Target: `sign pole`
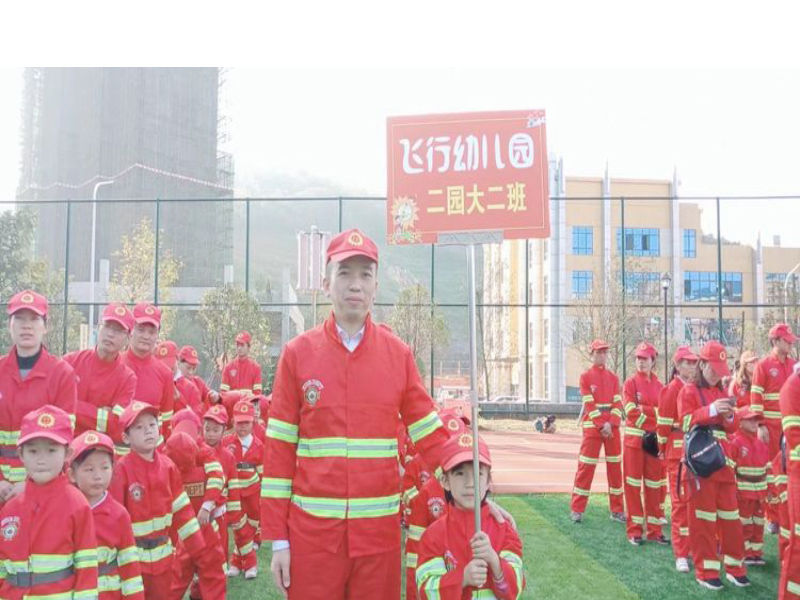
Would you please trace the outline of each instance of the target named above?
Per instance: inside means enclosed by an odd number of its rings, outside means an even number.
[[[479,466],[478,421],[479,406],[478,399],[477,336],[476,278],[475,243],[470,243],[467,247],[469,275],[469,329],[470,351],[470,392],[473,445],[474,508],[475,533],[481,530],[481,503],[482,499],[480,487]]]

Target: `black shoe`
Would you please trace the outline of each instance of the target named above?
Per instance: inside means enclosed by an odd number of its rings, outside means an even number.
[[[582,513],[576,512],[571,512],[571,521],[574,523],[581,523],[582,519]]]
[[[651,541],[660,545],[665,546],[669,546],[671,542],[670,541],[670,540],[663,535],[660,536],[655,538],[648,538],[647,541]]]
[[[738,587],[746,587],[750,586],[751,582],[746,575],[740,576],[736,576],[726,572],[726,578],[732,583]]]
[[[722,582],[719,578],[708,579],[704,579],[696,578],[697,582],[702,586],[710,590],[719,591],[724,589]]]
[[[625,513],[611,513],[610,516],[610,520],[621,523],[627,523],[627,521]]]
[[[628,538],[629,543],[630,543],[635,546],[641,546],[643,543],[643,538],[640,536],[636,536]]]

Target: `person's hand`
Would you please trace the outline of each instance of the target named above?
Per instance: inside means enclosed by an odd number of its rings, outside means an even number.
[[[206,508],[201,508],[197,515],[197,520],[201,527],[207,525],[210,520],[210,511]]]
[[[212,404],[216,404],[220,402],[220,397],[218,393],[214,390],[210,390],[209,393],[209,398]]]
[[[290,586],[290,564],[291,560],[289,548],[273,552],[271,563],[271,571],[275,585],[281,592],[284,598],[288,598],[288,589]]]
[[[486,584],[487,579],[488,567],[486,562],[482,559],[475,558],[469,562],[464,571],[462,582],[462,588],[472,587],[479,588]]]
[[[605,422],[607,423],[604,423],[600,430],[601,435],[605,438],[610,438],[612,435],[612,427],[610,422]]]
[[[733,415],[733,409],[730,402],[727,398],[721,398],[716,400],[715,400],[713,404],[718,415],[726,418]]]
[[[499,556],[492,546],[488,535],[484,531],[479,531],[473,537],[470,543],[474,559],[483,559],[491,569],[495,575],[500,575],[501,571]]]
[[[767,427],[762,425],[758,429],[758,437],[763,443],[768,445],[770,437],[769,431]]]
[[[8,497],[11,492],[13,488],[13,484],[5,479],[0,482],[0,503],[3,503],[7,501]]]
[[[516,523],[512,515],[492,500],[486,500],[489,509],[490,515],[501,524],[508,522],[515,531],[517,531]]]
[[[23,493],[25,489],[25,482],[19,482],[12,485],[12,487],[6,498],[6,502],[17,496]]]

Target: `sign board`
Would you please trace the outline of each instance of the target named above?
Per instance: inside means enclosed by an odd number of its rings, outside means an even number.
[[[545,111],[541,110],[393,117],[387,120],[388,160],[387,227],[389,242],[395,244],[438,243],[440,235],[457,232],[502,232],[504,239],[545,238],[550,235],[548,175]]]

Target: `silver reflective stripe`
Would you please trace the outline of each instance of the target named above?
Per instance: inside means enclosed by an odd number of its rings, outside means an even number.
[[[74,575],[74,567],[70,567],[56,571],[41,573],[22,572],[12,573],[8,573],[4,580],[13,587],[22,588],[28,588],[40,585],[55,583],[62,581]]]

